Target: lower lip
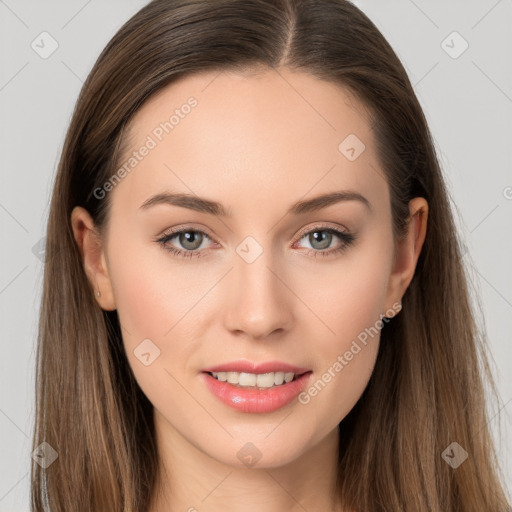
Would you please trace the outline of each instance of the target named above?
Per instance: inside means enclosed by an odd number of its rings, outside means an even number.
[[[247,388],[237,387],[226,382],[221,382],[207,373],[202,372],[202,375],[206,385],[211,392],[225,404],[241,412],[256,413],[265,413],[272,412],[281,408],[293,401],[303,390],[306,386],[312,372],[307,372],[295,380],[285,384],[262,390]]]

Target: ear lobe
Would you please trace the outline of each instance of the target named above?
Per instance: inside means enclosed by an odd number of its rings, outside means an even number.
[[[111,311],[116,309],[114,296],[101,239],[94,225],[94,222],[87,210],[81,207],[75,207],[72,212],[71,217],[71,222],[75,240],[78,246],[81,256],[84,269],[94,291],[96,300],[102,309]]]
[[[402,239],[397,241],[396,253],[392,271],[389,282],[387,300],[391,305],[395,302],[400,302],[408,287],[413,278],[419,256],[421,252],[425,239],[426,235],[428,212],[428,202],[422,197],[413,198],[409,203],[409,209],[410,213],[408,221],[406,236]]]

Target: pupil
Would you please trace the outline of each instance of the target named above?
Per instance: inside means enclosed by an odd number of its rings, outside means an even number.
[[[201,234],[196,232],[191,231],[189,232],[184,232],[180,234],[180,242],[183,246],[184,247],[193,250],[197,249],[201,244]],[[194,243],[194,239],[196,236],[197,235],[199,239],[199,243],[197,245],[197,239]],[[186,245],[188,244],[192,244],[192,246]]]
[[[313,232],[310,236],[310,242],[312,246],[318,249],[324,249],[329,247],[332,235],[333,234],[326,232],[328,231],[315,231],[317,232]],[[318,242],[319,238],[321,243],[320,246],[315,247],[314,243]],[[324,236],[321,235],[323,234]]]

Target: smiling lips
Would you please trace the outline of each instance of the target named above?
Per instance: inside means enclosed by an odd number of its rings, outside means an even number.
[[[272,412],[290,403],[304,389],[311,374],[311,370],[280,362],[272,362],[256,364],[245,361],[234,362],[204,369],[201,375],[210,391],[224,403],[241,412],[259,413]]]

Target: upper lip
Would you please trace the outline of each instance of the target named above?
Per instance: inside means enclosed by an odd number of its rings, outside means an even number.
[[[261,374],[275,372],[291,372],[295,374],[300,375],[310,371],[310,369],[296,366],[291,364],[279,361],[273,361],[258,363],[251,362],[246,360],[240,360],[209,367],[201,370],[208,373],[215,372],[240,372],[257,374]]]

